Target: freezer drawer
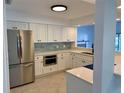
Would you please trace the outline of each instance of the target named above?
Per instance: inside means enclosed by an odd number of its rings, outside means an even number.
[[[22,65],[11,65],[13,66],[9,66],[9,74],[10,82],[10,86],[11,88],[14,87],[18,86],[23,84],[23,72]]]
[[[25,64],[13,65],[9,66],[9,70],[10,82],[10,86],[11,88],[25,84],[30,83],[34,81],[34,63],[27,63]]]
[[[29,83],[34,81],[34,76],[35,78],[34,73],[34,63],[26,63],[28,64],[24,64],[23,67],[23,84]]]

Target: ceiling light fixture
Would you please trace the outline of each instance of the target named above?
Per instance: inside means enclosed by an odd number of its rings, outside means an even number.
[[[67,6],[63,5],[53,5],[52,7],[51,5],[51,10],[57,12],[63,12],[67,10]]]
[[[115,19],[118,21],[121,19],[119,18]]]

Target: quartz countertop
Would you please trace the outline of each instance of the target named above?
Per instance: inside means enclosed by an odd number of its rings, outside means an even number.
[[[93,70],[88,69],[84,67],[78,67],[80,68],[70,69],[72,70],[67,70],[66,72],[74,76],[87,82],[91,84],[93,84]]]
[[[93,84],[93,70],[89,69],[85,67],[77,67],[79,68],[70,69],[72,70],[67,70],[66,72],[74,76],[87,82],[91,84]],[[119,62],[115,62],[116,64],[114,68],[114,74],[117,75],[121,76],[121,64]]]
[[[39,51],[35,52],[35,56],[40,55],[45,56],[43,55],[48,55],[62,53],[72,53],[70,52],[74,53],[78,53],[83,54],[82,52],[85,52],[92,53],[86,50],[78,50],[74,49],[70,49],[68,50],[61,50],[53,51],[45,52],[41,52]],[[93,56],[93,55],[88,54],[84,54],[84,55]]]

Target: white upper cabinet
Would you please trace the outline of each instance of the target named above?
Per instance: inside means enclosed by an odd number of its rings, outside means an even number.
[[[47,34],[48,38],[48,42],[53,42],[54,40],[53,35],[54,37],[54,32],[53,34],[54,30],[54,29],[52,25],[48,25],[48,33]]]
[[[62,27],[57,25],[48,25],[48,42],[61,42],[62,40]]]
[[[23,22],[10,21],[7,21],[7,29],[15,29],[24,30],[28,30],[29,28],[29,23]]]
[[[63,27],[62,32],[62,40],[65,42],[71,42],[69,41],[74,42],[75,41],[76,33],[75,28],[73,27]]]
[[[61,42],[62,40],[62,27],[60,26],[54,26],[54,38],[53,36],[54,40],[55,41]]]
[[[74,27],[68,27],[68,37],[70,41],[75,41],[76,37],[76,32]]]
[[[13,21],[7,21],[7,28],[10,29],[14,29],[25,30],[29,30],[29,29],[33,31],[34,35],[34,41],[35,43],[48,42],[74,42],[76,38],[75,39],[76,35],[76,31],[74,27],[68,27],[57,25],[51,25],[36,23],[21,22]]]
[[[34,42],[47,42],[47,25],[43,24],[37,24],[31,23],[30,26],[30,31],[31,29],[34,33]]]

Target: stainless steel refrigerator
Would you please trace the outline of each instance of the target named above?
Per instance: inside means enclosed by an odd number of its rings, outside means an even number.
[[[7,30],[8,44],[8,49],[9,65],[9,72],[10,82],[10,86],[11,88],[25,84],[30,83],[34,81],[34,49],[33,38],[32,31],[28,30],[22,30],[24,31],[16,30],[9,29]]]

